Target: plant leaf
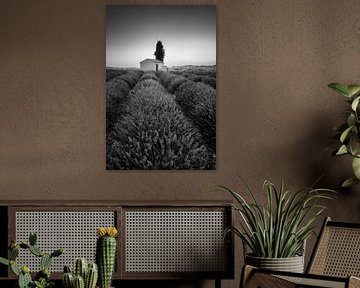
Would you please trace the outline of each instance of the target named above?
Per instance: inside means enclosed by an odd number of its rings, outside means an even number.
[[[360,85],[358,85],[352,84],[354,85],[349,85],[348,84],[347,89],[351,96],[353,96],[358,93],[360,92]]]
[[[354,157],[353,161],[352,162],[352,166],[354,173],[356,177],[356,178],[360,180],[360,158]]]
[[[343,142],[347,139],[346,138],[351,130],[352,130],[353,126],[349,127],[341,134],[340,139],[341,143],[345,143]]]
[[[356,116],[352,113],[350,113],[347,119],[347,123],[349,127],[352,126],[356,126],[356,121],[355,123],[356,119]]]
[[[342,187],[347,188],[353,185],[358,184],[360,183],[360,180],[355,177],[353,177],[348,179],[342,183]]]
[[[356,110],[360,100],[360,96],[356,97],[352,102],[351,107],[353,111],[357,111]]]
[[[352,97],[351,96],[350,92],[348,91],[347,86],[344,85],[340,83],[331,83],[327,85],[329,86],[328,87],[332,89],[339,94],[348,98]]]
[[[9,265],[9,260],[5,258],[1,257],[0,258],[0,263],[5,265]]]
[[[347,149],[346,145],[342,145],[338,150],[336,153],[336,155],[343,155],[348,153],[348,149]]]

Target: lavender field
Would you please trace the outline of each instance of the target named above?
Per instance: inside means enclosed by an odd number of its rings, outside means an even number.
[[[106,137],[107,153],[106,165],[108,170],[215,170],[216,154],[216,66],[183,66],[181,67],[174,67],[168,71],[143,71],[136,69],[114,69],[108,68],[106,72],[106,125],[107,133]]]

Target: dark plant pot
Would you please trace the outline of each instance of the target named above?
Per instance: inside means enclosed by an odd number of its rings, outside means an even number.
[[[245,263],[252,266],[259,268],[267,269],[277,271],[282,271],[302,273],[304,272],[304,256],[298,256],[286,258],[269,258],[257,257],[249,255],[246,255],[245,259]]]

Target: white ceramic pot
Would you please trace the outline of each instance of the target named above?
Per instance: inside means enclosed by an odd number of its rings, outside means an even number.
[[[255,257],[250,255],[246,255],[245,259],[245,263],[252,266],[264,269],[266,269],[278,271],[282,271],[302,273],[304,272],[304,256],[298,256],[286,258],[271,258]]]

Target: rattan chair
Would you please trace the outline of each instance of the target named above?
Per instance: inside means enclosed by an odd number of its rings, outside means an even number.
[[[331,218],[326,218],[323,225],[305,274],[273,271],[255,268],[248,265],[244,266],[241,279],[240,287],[245,288],[255,288],[298,287],[314,287],[351,288],[360,287],[360,248],[360,224],[344,223],[331,221]]]

